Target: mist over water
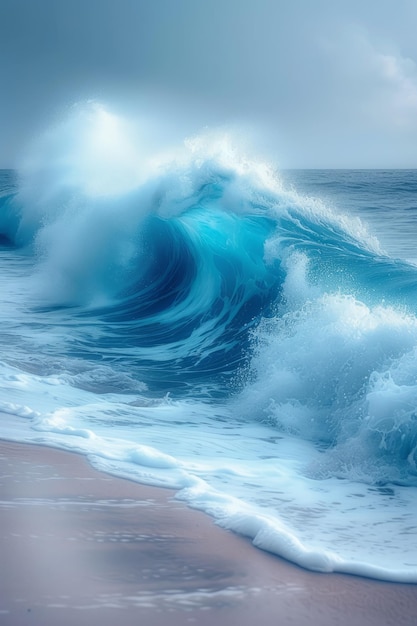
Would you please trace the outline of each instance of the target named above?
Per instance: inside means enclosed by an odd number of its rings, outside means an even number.
[[[317,199],[257,158],[249,157],[224,132],[206,132],[174,149],[151,140],[151,131],[107,111],[102,105],[91,103],[77,107],[28,151],[16,182],[12,173],[3,171],[0,181],[0,241],[3,305],[0,313],[4,350],[0,363],[2,438],[45,443],[84,452],[95,466],[139,481],[173,487],[192,505],[212,514],[220,524],[251,537],[256,545],[314,570],[348,572],[392,580],[417,581],[417,545],[413,545],[417,476],[417,335],[416,266],[391,255],[359,218],[377,173],[356,173],[356,191],[362,187],[361,203],[346,187],[343,175],[322,171],[309,183],[333,185],[333,202]],[[417,178],[414,172],[398,172],[390,177],[391,202],[402,216]],[[330,206],[349,195],[351,206]],[[378,212],[379,195],[374,185],[373,203]],[[384,206],[380,206],[378,228],[382,228]]]

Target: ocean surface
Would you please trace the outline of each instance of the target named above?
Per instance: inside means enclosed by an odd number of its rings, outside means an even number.
[[[280,171],[234,147],[227,137],[204,135],[187,140],[178,149],[165,149],[128,131],[125,122],[97,105],[76,109],[28,148],[19,171],[0,170],[0,348],[0,438],[44,444],[84,453],[95,468],[141,482],[174,488],[179,498],[212,516],[219,525],[250,537],[256,545],[311,570],[345,572],[387,580],[417,583],[417,170],[314,170]]]

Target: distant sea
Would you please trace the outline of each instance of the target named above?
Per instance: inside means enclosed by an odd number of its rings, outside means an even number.
[[[276,172],[235,152],[216,150],[206,143],[189,145],[166,161],[145,154],[137,168],[121,163],[114,145],[114,119],[100,108],[88,113],[88,126],[78,117],[69,131],[57,128],[21,171],[0,171],[0,253],[1,261],[0,354],[0,437],[14,441],[39,443],[84,453],[95,468],[144,483],[174,488],[179,498],[214,517],[220,525],[252,538],[254,545],[312,570],[347,572],[386,580],[417,582],[417,170],[304,170]],[[99,150],[88,150],[97,137]]]

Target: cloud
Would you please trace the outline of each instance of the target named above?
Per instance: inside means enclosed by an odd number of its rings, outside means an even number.
[[[30,134],[40,131],[75,102],[96,99],[122,114],[159,117],[161,127],[176,127],[168,133],[185,136],[205,126],[230,125],[259,130],[259,150],[264,150],[284,167],[362,167],[407,165],[414,167],[417,157],[417,42],[414,31],[417,14],[416,0],[405,0],[394,5],[391,0],[379,0],[378,10],[361,0],[342,2],[299,0],[290,4],[273,0],[212,0],[208,3],[185,0],[160,0],[156,2],[81,0],[61,3],[54,0],[0,0],[0,79],[7,86],[0,100],[0,165],[16,164]]]
[[[355,116],[355,125],[360,128],[361,123],[384,132],[417,132],[417,65],[413,59],[403,55],[392,42],[373,41],[372,35],[363,27],[348,25],[335,36],[322,41],[323,48],[331,57],[334,70],[334,89],[345,101],[340,107],[341,112],[347,109]]]
[[[415,62],[408,58],[375,52],[375,66],[380,75],[385,87],[387,98],[385,104],[386,111],[391,114],[390,118],[395,125],[408,129],[410,128],[417,129],[417,66]]]

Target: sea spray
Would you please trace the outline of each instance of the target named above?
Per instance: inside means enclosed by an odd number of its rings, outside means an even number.
[[[82,451],[96,468],[147,483],[175,488],[180,498],[214,516],[221,525],[251,537],[256,545],[311,569],[348,572],[392,580],[417,581],[417,548],[415,544],[416,472],[417,268],[387,255],[359,219],[330,210],[327,204],[285,187],[271,166],[241,153],[226,136],[208,132],[185,141],[177,150],[141,140],[140,125],[133,133],[131,123],[92,103],[75,108],[66,120],[52,128],[28,156],[17,183],[4,174],[0,203],[2,274],[1,330],[4,348],[0,362],[2,437]]]

